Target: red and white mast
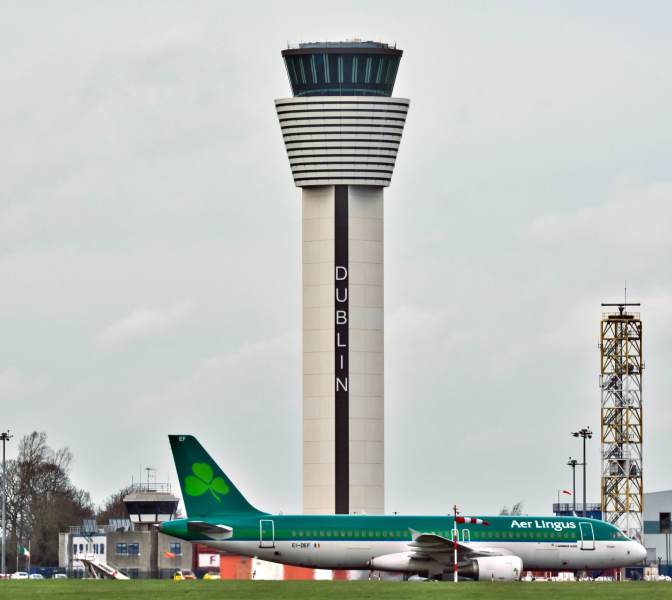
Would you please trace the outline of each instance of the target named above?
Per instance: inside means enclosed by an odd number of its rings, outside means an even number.
[[[458,509],[455,504],[453,508],[454,512],[454,519],[453,536],[454,558],[454,582],[457,583],[458,581],[458,540],[457,521]]]
[[[489,526],[490,523],[479,518],[458,516],[459,512],[457,506],[453,505],[454,517],[453,538],[454,558],[454,582],[458,582],[458,537],[457,524],[471,524]]]

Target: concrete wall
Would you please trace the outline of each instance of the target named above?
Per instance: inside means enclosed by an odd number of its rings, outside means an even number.
[[[380,514],[384,512],[384,264],[384,219],[383,187],[349,186],[348,234],[349,240],[349,346],[349,371],[350,375],[349,410],[350,512]]]
[[[334,381],[335,366],[334,355],[334,186],[304,188],[302,193],[303,328],[303,512],[315,514],[328,514],[335,512],[335,484],[334,480],[335,458]]]
[[[59,533],[58,544],[58,566],[66,569],[70,567],[71,548],[70,539],[70,533]]]
[[[108,562],[123,571],[136,570],[140,573],[147,573],[152,571],[152,566],[156,564],[156,533],[148,531],[133,531],[129,532],[123,532],[107,533],[107,540],[108,548],[107,552]],[[138,555],[131,555],[117,554],[117,544],[122,543],[126,544],[133,543],[138,543],[140,546]]]
[[[348,344],[347,348],[349,369],[348,386],[349,512],[384,513],[384,283],[383,241],[384,213],[382,187],[350,185],[348,189]],[[335,186],[305,187],[302,192],[303,278],[303,495],[304,512],[311,514],[327,514],[335,512],[335,409]]]
[[[157,542],[157,548],[158,566],[159,570],[170,569],[191,568],[193,561],[193,545],[189,542],[160,533],[159,532]],[[164,552],[170,552],[170,543],[180,543],[182,554],[175,559],[166,557]]]

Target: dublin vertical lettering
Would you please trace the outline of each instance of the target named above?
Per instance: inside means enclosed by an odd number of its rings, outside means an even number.
[[[334,324],[335,337],[334,341],[335,357],[334,385],[335,395],[335,513],[340,514],[349,514],[349,362],[348,358],[349,348],[348,332],[349,328],[348,257],[348,185],[335,185],[334,230],[335,237],[334,242],[335,266],[334,279],[335,283]]]

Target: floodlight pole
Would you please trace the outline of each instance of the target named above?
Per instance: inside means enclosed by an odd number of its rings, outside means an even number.
[[[0,571],[4,576],[6,573],[6,471],[5,448],[5,444],[13,437],[8,431],[0,433],[0,441],[2,441],[2,525],[2,535],[1,554]]]
[[[573,482],[572,486],[573,508],[573,513],[576,513],[576,476],[575,471],[578,461],[570,457],[567,464],[572,468],[572,480]]]
[[[573,437],[579,437],[583,438],[583,464],[582,462],[583,470],[583,515],[584,519],[587,515],[586,496],[586,439],[592,438],[592,432],[588,426],[576,432],[572,432]]]

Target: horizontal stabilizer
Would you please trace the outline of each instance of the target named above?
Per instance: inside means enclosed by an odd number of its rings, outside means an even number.
[[[206,535],[210,538],[215,539],[226,539],[232,536],[233,530],[231,527],[219,524],[213,524],[201,521],[189,521],[186,526],[191,533]]]

